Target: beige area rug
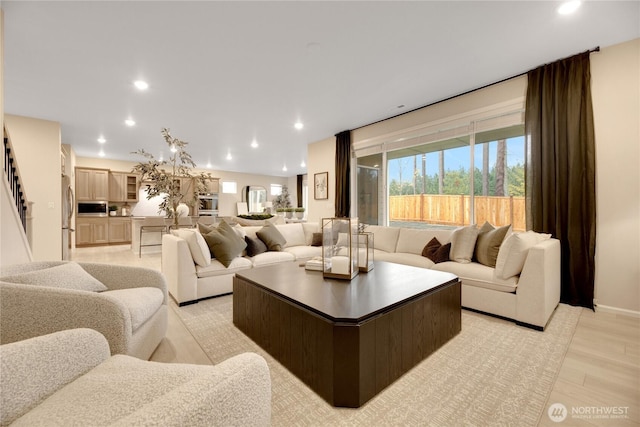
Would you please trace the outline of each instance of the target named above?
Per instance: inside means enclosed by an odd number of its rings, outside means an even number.
[[[359,409],[335,408],[329,405],[232,324],[232,296],[224,296],[177,309],[179,316],[214,364],[243,352],[255,352],[265,357],[271,370],[272,386],[272,426],[306,425],[331,426],[343,425],[360,426],[379,426],[383,425],[484,426],[494,425],[535,426],[544,410],[547,398],[550,393],[575,330],[581,309],[565,305],[559,306],[545,332],[540,332],[517,326],[512,322],[462,310],[462,332]]]

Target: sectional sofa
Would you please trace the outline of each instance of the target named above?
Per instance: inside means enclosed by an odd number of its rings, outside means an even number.
[[[384,261],[449,272],[457,275],[462,281],[462,306],[471,309],[514,320],[519,324],[543,330],[559,302],[560,294],[560,245],[558,240],[534,232],[512,233],[506,236],[499,247],[496,266],[492,267],[476,261],[475,257],[457,261],[447,260],[437,263],[423,255],[426,245],[435,241],[441,245],[452,244],[452,248],[460,248],[460,229],[421,229],[377,226],[368,226],[366,231],[374,234],[374,260]],[[170,295],[181,305],[192,303],[205,298],[231,293],[233,276],[237,271],[282,262],[299,262],[304,259],[321,255],[322,246],[312,246],[314,234],[321,231],[317,223],[276,224],[276,226],[286,241],[281,251],[268,251],[251,257],[244,253],[234,258],[227,268],[214,257],[208,264],[202,255],[206,248],[194,230],[179,230],[163,236],[162,247],[162,270],[166,279]],[[255,238],[262,226],[236,227],[238,234]]]

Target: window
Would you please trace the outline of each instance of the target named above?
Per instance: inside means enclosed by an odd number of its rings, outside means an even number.
[[[229,194],[237,194],[237,183],[234,181],[223,181],[222,184],[222,193]]]
[[[382,145],[382,153],[370,154],[372,150],[364,151],[357,159],[357,177],[358,215],[362,222],[365,217],[369,223],[387,223],[392,226],[424,228],[439,227],[455,227],[472,224],[480,225],[487,221],[496,226],[511,224],[514,230],[526,230],[524,189],[525,155],[524,127],[520,118],[521,112],[473,123],[412,138],[404,138]],[[386,191],[373,185],[379,181],[386,184]]]
[[[281,194],[282,192],[282,185],[276,184],[271,184],[270,191],[271,196],[276,196]]]

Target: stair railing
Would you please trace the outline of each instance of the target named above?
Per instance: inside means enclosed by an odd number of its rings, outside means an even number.
[[[4,174],[6,178],[14,200],[16,208],[24,230],[27,234],[27,219],[29,216],[30,205],[27,201],[28,201],[20,175],[18,165],[12,145],[6,130],[4,128],[4,148],[3,153]]]

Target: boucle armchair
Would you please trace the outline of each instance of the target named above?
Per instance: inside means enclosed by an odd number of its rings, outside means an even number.
[[[0,379],[0,425],[26,425],[141,426],[145,425],[182,426],[230,426],[269,425],[271,413],[271,386],[269,368],[261,356],[251,353],[240,354],[214,366],[156,363],[122,355],[111,356],[106,339],[98,332],[88,329],[73,329],[0,346],[0,359],[2,375]]]
[[[94,329],[104,335],[109,343],[111,354],[126,354],[147,360],[164,337],[167,329],[167,287],[163,275],[158,271],[146,268],[92,263],[57,262],[34,262],[3,267],[0,273],[0,345],[67,329],[82,328]]]

